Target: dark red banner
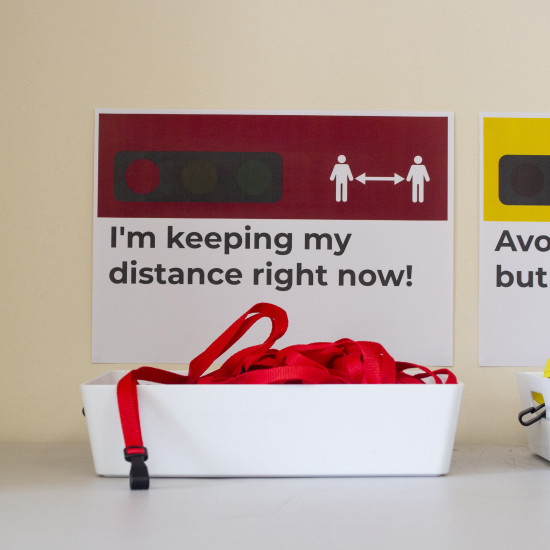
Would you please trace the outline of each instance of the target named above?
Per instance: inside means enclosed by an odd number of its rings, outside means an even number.
[[[184,114],[100,113],[98,117],[98,216],[118,218],[191,218],[381,220],[446,220],[448,208],[448,146],[449,120],[447,116],[327,115]]]

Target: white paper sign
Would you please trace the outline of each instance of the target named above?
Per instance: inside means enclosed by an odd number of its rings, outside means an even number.
[[[186,363],[205,349],[229,324],[257,302],[271,302],[284,308],[289,316],[289,331],[277,346],[348,338],[381,342],[396,359],[443,367],[452,364],[453,186],[453,118],[450,114],[364,113],[256,113],[140,112],[98,111],[96,125],[96,192],[94,228],[93,361],[117,363]],[[242,340],[242,347],[263,341],[268,331],[265,325],[253,328]]]
[[[479,334],[479,361],[481,366],[544,366],[550,354],[550,281],[549,277],[550,239],[550,115],[488,114],[480,116],[481,142],[481,183]]]

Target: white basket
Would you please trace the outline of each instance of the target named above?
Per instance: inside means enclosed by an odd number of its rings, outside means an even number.
[[[516,372],[522,410],[530,407],[534,407],[540,405],[533,398],[533,391],[542,395],[545,403],[550,403],[550,378],[544,377],[542,372]],[[529,449],[533,452],[550,461],[550,420],[547,418],[543,418],[530,426],[525,427],[527,434]]]
[[[397,385],[173,385],[139,384],[138,394],[143,441],[149,455],[147,464],[150,476],[199,477],[425,475],[443,475],[449,471],[463,388],[463,383],[444,385],[427,384]],[[111,371],[81,385],[95,468],[99,476],[128,476],[130,464],[123,457],[124,444],[117,405],[116,384],[127,371]]]

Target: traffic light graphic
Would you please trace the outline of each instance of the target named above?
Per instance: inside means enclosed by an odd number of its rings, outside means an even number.
[[[115,155],[113,165],[113,190],[116,200],[126,202],[200,202],[229,203],[274,203],[282,198],[282,174],[283,166],[281,154],[271,152],[204,152],[182,151],[120,151]]]
[[[503,155],[499,162],[499,200],[506,205],[550,205],[550,155]]]

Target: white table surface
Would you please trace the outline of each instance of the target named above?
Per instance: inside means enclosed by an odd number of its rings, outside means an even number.
[[[188,550],[205,549],[391,549],[508,549],[547,548],[550,534],[550,463],[522,447],[460,447],[455,450],[450,475],[438,477],[358,478],[151,479],[150,491],[130,491],[127,478],[100,478],[94,474],[89,446],[85,444],[32,444],[4,443],[0,446],[0,549],[150,549],[179,548]]]

